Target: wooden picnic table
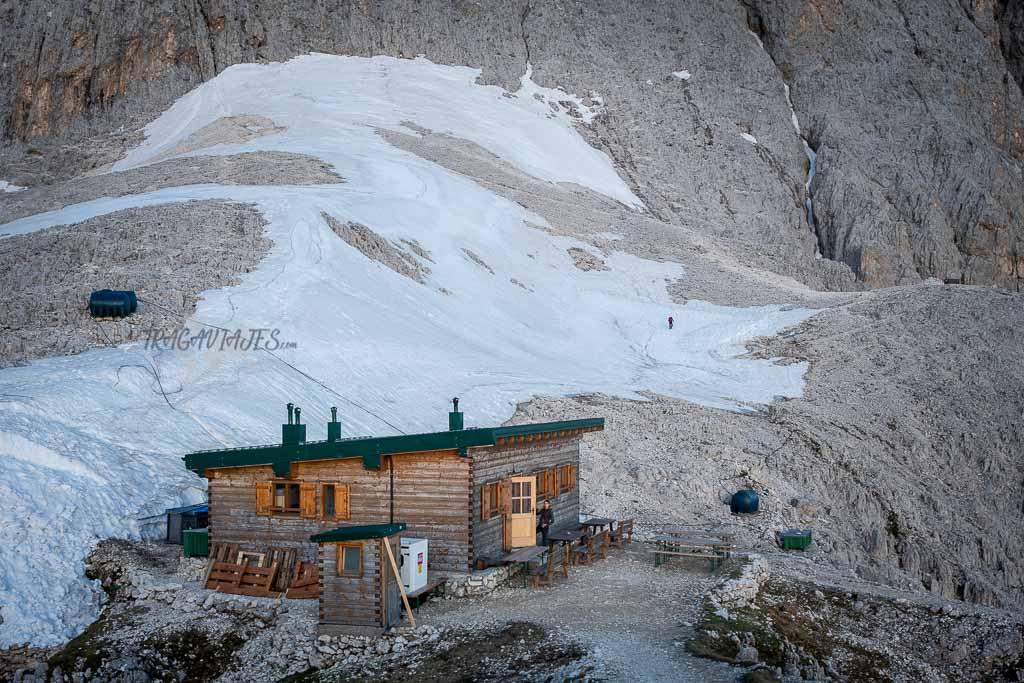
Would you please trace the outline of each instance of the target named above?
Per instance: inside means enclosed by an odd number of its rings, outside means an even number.
[[[568,568],[572,563],[572,556],[571,545],[581,540],[585,534],[579,530],[562,530],[547,533],[548,543],[552,550],[555,543],[561,543],[564,554],[562,565],[562,572],[564,577],[568,577]]]
[[[517,549],[505,556],[503,560],[508,563],[517,563],[530,562],[538,557],[549,549],[544,546],[538,546],[529,546]]]
[[[732,540],[725,540],[717,538],[696,536],[686,537],[672,535],[674,536],[658,536],[653,539],[657,547],[654,552],[655,567],[667,561],[670,557],[677,556],[711,560],[712,568],[716,568],[720,561],[729,557],[734,545]]]
[[[524,571],[521,572],[524,582],[524,586],[529,580],[529,564],[550,550],[545,546],[527,546],[513,551],[502,558],[503,562],[510,564],[521,564]]]
[[[590,518],[580,524],[581,528],[588,529],[593,528],[597,528],[601,530],[606,526],[608,526],[610,532],[614,527],[615,520],[607,518]]]
[[[724,542],[734,542],[734,535],[730,533],[714,532],[702,532],[698,530],[690,529],[679,530],[663,529],[660,533],[664,536],[684,538],[704,539],[717,540]]]
[[[734,545],[732,540],[714,537],[694,536],[669,535],[667,536],[660,536],[653,538],[657,542],[662,542],[667,544],[690,545],[703,545],[717,547],[730,547]]]

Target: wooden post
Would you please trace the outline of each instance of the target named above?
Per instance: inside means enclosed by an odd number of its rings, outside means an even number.
[[[410,626],[415,629],[415,621],[401,578],[399,570],[388,538],[384,538],[383,543],[401,595],[405,608],[410,620]]]

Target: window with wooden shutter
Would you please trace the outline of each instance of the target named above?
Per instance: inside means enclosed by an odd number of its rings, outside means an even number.
[[[349,485],[345,484],[337,484],[335,487],[335,502],[336,518],[342,520],[346,520],[350,519],[350,496]]]
[[[346,520],[350,518],[349,495],[349,484],[323,483],[320,486],[320,506],[319,515],[320,519],[331,521],[338,520]]]
[[[304,518],[316,518],[316,485],[311,483],[300,483],[300,516]]]
[[[569,492],[577,488],[578,476],[578,470],[577,465],[573,464],[569,464]]]
[[[499,489],[499,484],[495,482],[481,485],[481,497],[480,501],[481,509],[481,520],[486,521],[500,514]]]
[[[267,516],[271,514],[273,486],[273,482],[256,482],[256,514]]]
[[[574,486],[574,482],[571,463],[559,467],[559,494],[571,491]]]
[[[256,511],[258,515],[287,516],[296,516],[303,512],[302,503],[303,498],[300,483],[287,481],[256,482]],[[313,503],[315,507],[315,494]]]
[[[557,472],[556,468],[550,468],[545,471],[545,489],[549,498],[556,498],[558,495]]]

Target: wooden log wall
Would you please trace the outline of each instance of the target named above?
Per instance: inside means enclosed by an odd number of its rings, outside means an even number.
[[[341,625],[366,628],[368,633],[377,628],[389,628],[396,621],[394,603],[400,599],[393,573],[383,549],[382,542],[390,542],[396,557],[399,550],[399,536],[388,539],[372,539],[356,542],[361,544],[363,555],[363,572],[360,578],[337,576],[338,543],[320,544],[318,555],[320,581],[319,620],[321,624]]]
[[[469,569],[470,551],[469,507],[470,503],[470,459],[451,450],[384,457],[380,471],[363,469],[361,458],[293,463],[291,482],[340,483],[349,485],[350,518],[346,520],[326,520],[280,515],[256,515],[256,482],[283,479],[274,476],[270,466],[208,469],[210,513],[209,530],[211,542],[238,543],[242,549],[263,552],[270,546],[295,548],[301,561],[316,561],[316,545],[309,540],[310,535],[342,526],[391,522],[390,465],[394,467],[394,521],[408,524],[403,536],[429,539],[429,570],[433,573],[464,572]],[[321,489],[316,486],[316,510],[322,510]]]
[[[481,485],[502,480],[514,475],[529,475],[548,468],[571,463],[576,465],[578,470],[580,450],[580,436],[569,436],[547,440],[527,441],[489,448],[472,449],[473,469],[471,517],[473,561],[478,557],[498,558],[505,553],[502,546],[502,518],[499,514],[486,521],[481,519]],[[577,528],[579,519],[579,490],[578,481],[572,491],[559,495],[551,500],[555,521],[553,529]]]

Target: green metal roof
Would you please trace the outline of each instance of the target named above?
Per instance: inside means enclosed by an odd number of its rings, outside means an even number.
[[[316,543],[337,542],[363,540],[389,537],[406,530],[406,523],[392,523],[390,524],[379,524],[355,526],[341,527],[310,536],[310,540]]]
[[[428,433],[385,437],[365,437],[336,440],[259,446],[200,451],[187,454],[184,458],[186,467],[201,476],[209,469],[263,465],[272,465],[277,476],[287,476],[292,462],[353,458],[363,458],[364,468],[379,469],[382,455],[456,449],[463,455],[471,447],[494,446],[509,440],[524,440],[541,435],[567,431],[604,429],[604,418],[585,419],[490,428],[475,428]]]

